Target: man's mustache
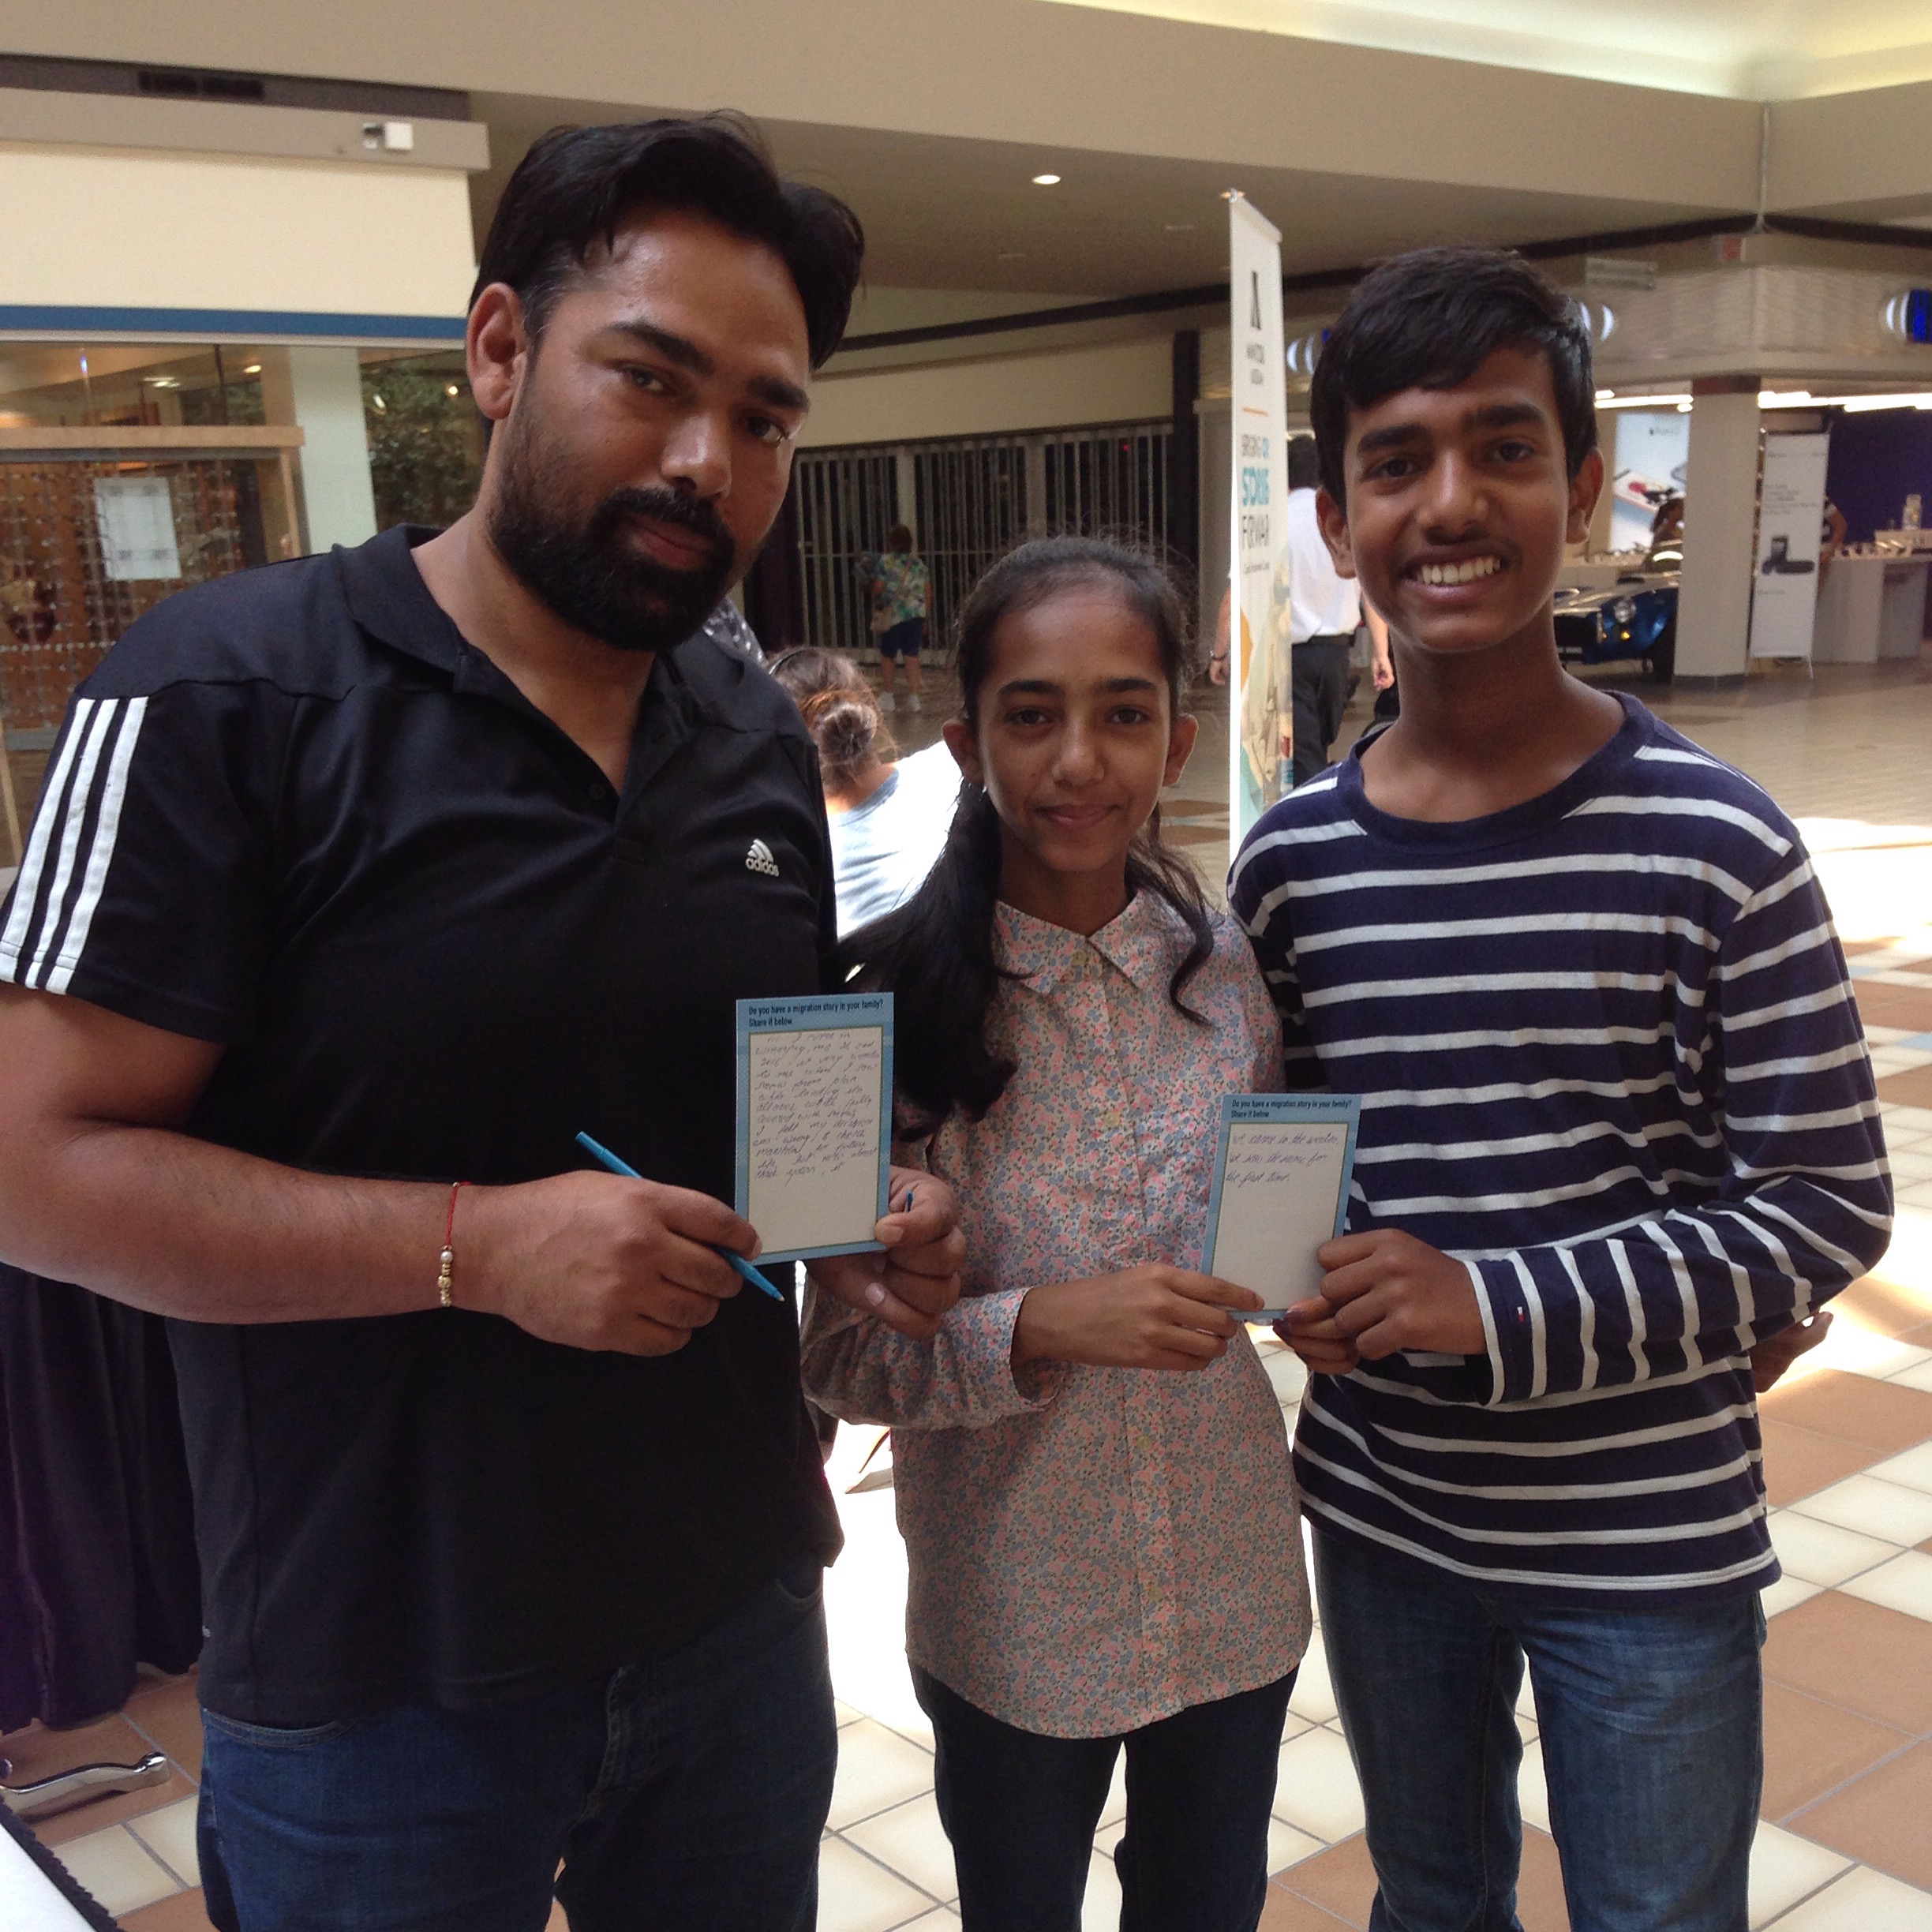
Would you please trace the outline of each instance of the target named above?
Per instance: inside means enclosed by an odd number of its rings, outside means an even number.
[[[604,500],[593,518],[593,534],[599,537],[612,534],[625,519],[641,515],[686,530],[710,543],[715,554],[711,567],[728,567],[736,556],[735,539],[712,504],[666,488],[621,489]],[[702,575],[702,567],[681,575]]]

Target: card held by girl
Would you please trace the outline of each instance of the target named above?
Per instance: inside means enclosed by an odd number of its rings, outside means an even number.
[[[762,1262],[784,1262],[878,1249],[872,1227],[888,1211],[893,1054],[893,996],[889,993],[748,1000],[737,1002],[737,1140],[735,1208],[758,1231]]]
[[[1226,1096],[1222,1100],[1202,1271],[1262,1294],[1265,1308],[1244,1320],[1272,1322],[1293,1305],[1319,1294],[1323,1271],[1316,1257],[1317,1248],[1344,1230],[1361,1103],[1357,1095],[1269,1094]]]

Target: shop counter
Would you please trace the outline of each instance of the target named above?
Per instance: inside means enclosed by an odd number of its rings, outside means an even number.
[[[1814,627],[1813,658],[1815,663],[1866,663],[1917,657],[1925,635],[1928,572],[1932,570],[1932,552],[1914,555],[1842,555],[1832,561],[1819,586]]]

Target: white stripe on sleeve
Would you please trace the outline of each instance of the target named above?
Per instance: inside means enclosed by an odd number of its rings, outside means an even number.
[[[129,769],[149,700],[144,696],[129,701],[110,763],[80,898],[73,910],[66,936],[45,984],[47,990],[59,994],[66,992],[84,952],[95,910],[100,902],[117,841]]]

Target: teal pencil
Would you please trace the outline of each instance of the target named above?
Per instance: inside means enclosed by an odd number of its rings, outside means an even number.
[[[785,1297],[762,1274],[732,1251],[721,1248],[714,1249],[743,1279],[776,1301],[784,1301]],[[576,1140],[609,1170],[627,1178],[643,1178],[635,1169],[587,1134],[580,1131],[575,1136]]]

